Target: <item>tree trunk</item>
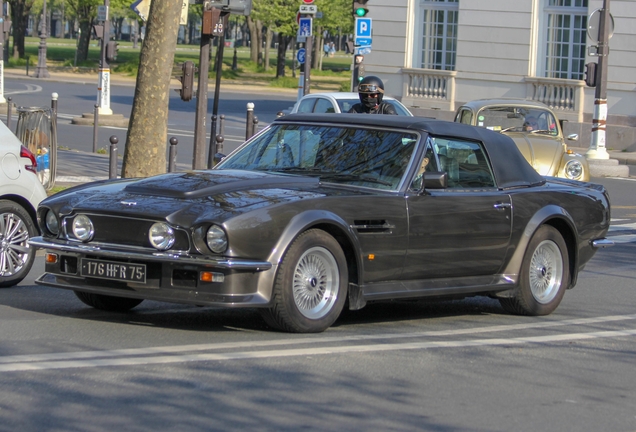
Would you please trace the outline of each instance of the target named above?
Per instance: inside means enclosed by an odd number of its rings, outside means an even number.
[[[276,78],[283,77],[285,76],[285,57],[287,45],[287,38],[280,33],[279,32],[278,36],[277,67],[276,74]]]
[[[270,67],[270,49],[273,36],[273,32],[268,29],[266,31],[265,45],[264,52],[264,69],[265,71],[269,71]]]
[[[250,60],[255,63],[259,63],[260,55],[262,52],[262,30],[263,26],[262,22],[258,20],[254,21],[251,17],[247,17],[248,26],[250,33]]]
[[[77,61],[86,61],[88,58],[88,54],[91,34],[92,30],[92,26],[90,20],[82,19],[79,21],[80,33],[81,31],[79,43],[77,49]]]
[[[28,21],[33,1],[18,0],[8,1],[11,6],[11,13],[13,25],[13,57],[16,59],[25,57],[25,38]]]
[[[322,54],[324,54],[323,44],[324,45],[322,34],[322,27],[318,27],[314,33],[314,37],[312,59],[312,68],[314,69],[321,70],[322,64]]]
[[[171,77],[179,25],[182,2],[175,0],[169,1],[155,1],[151,3],[145,38],[141,51],[135,91],[124,155],[122,171],[122,177],[144,177],[164,173],[166,169],[166,153],[168,108]]]

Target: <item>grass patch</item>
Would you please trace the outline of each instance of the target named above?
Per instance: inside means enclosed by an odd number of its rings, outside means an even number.
[[[263,66],[251,61],[249,47],[236,48],[236,70],[232,70],[235,49],[224,49],[222,79],[248,83],[256,81],[270,83],[271,86],[281,88],[297,88],[297,78],[291,76],[291,69],[294,65],[294,52],[290,50],[286,52],[286,77],[276,78],[277,51],[271,48],[269,60],[270,67],[267,71]],[[50,66],[68,68],[76,67],[88,72],[94,72],[99,66],[101,51],[99,44],[95,41],[90,41],[87,61],[75,62],[76,39],[47,38],[47,62]],[[321,85],[329,87],[335,90],[342,87],[351,78],[351,56],[340,53],[334,57],[322,57],[322,70],[312,69],[312,79],[319,80]],[[110,63],[112,73],[133,76],[137,76],[141,41],[136,49],[132,47],[132,42],[118,41],[118,54],[116,60]],[[27,57],[23,59],[11,59],[4,65],[9,68],[25,68],[28,61],[30,67],[37,66],[39,37],[26,37],[25,42],[25,52]],[[195,65],[199,63],[200,49],[199,45],[189,45],[179,44],[176,49],[174,62],[175,66],[173,73],[176,75],[179,71],[178,65],[186,61],[193,61]],[[210,63],[209,78],[215,78],[214,62],[217,47],[212,47]],[[301,72],[297,69],[297,75]]]
[[[68,189],[69,186],[54,186],[54,187],[47,191],[47,196],[51,196],[63,191],[67,189]]]

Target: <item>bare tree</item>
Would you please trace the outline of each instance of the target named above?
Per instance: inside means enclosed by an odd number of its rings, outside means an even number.
[[[135,93],[127,136],[123,162],[122,177],[145,177],[166,172],[166,156],[167,124],[170,82],[178,32],[182,4],[182,0],[165,0],[163,1],[153,1],[150,8],[145,39],[141,51]]]

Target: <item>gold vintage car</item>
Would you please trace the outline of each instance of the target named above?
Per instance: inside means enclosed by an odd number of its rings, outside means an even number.
[[[519,99],[485,99],[468,102],[456,111],[455,122],[479,126],[503,133],[512,138],[525,158],[535,169],[540,175],[559,177],[575,180],[589,181],[590,176],[588,163],[585,157],[568,149],[563,136],[562,124],[552,110],[542,103]],[[571,134],[566,139],[573,141],[578,140],[578,134]]]

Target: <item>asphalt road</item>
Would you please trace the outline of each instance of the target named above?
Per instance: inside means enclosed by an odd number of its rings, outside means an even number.
[[[506,315],[495,299],[479,298],[438,302],[394,302],[369,305],[360,311],[347,313],[324,334],[293,335],[270,331],[255,311],[222,309],[145,302],[129,313],[106,313],[86,307],[68,291],[34,285],[32,280],[43,271],[42,256],[21,286],[0,290],[0,430],[42,431],[171,430],[273,430],[512,431],[636,431],[636,374],[633,369],[636,350],[635,270],[636,242],[636,206],[633,200],[634,179],[594,179],[608,186],[614,203],[611,237],[619,243],[615,247],[599,251],[553,315],[535,318]]]

